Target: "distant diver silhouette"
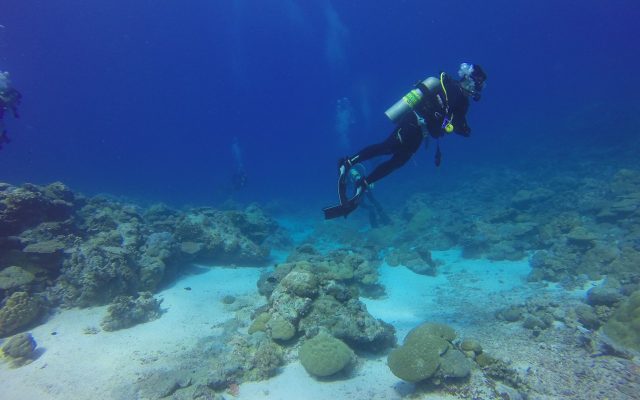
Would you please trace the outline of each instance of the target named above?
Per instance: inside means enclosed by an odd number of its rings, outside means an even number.
[[[239,191],[245,188],[248,181],[248,177],[243,164],[242,153],[237,137],[234,137],[233,142],[231,148],[234,159],[234,170],[231,177],[231,184],[233,191]]]
[[[9,73],[0,71],[0,149],[2,149],[3,145],[10,142],[4,121],[5,114],[9,109],[15,118],[19,118],[19,116],[17,108],[21,101],[22,97],[21,93],[11,86],[11,82],[9,78]]]

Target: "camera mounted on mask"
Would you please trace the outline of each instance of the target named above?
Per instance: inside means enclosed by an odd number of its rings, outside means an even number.
[[[480,66],[476,64],[462,63],[459,69],[458,74],[460,78],[460,83],[463,89],[472,97],[474,101],[479,101],[481,97],[481,93],[484,87],[487,76]]]

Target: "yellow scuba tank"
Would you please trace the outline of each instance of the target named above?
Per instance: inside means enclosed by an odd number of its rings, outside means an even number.
[[[424,96],[424,94],[419,88],[415,88],[408,93],[404,96],[388,109],[385,112],[386,115],[391,121],[396,122],[403,116],[408,112],[413,110],[413,109],[417,104]],[[426,87],[428,78],[422,82]]]

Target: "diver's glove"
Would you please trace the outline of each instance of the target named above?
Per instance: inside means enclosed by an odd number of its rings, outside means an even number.
[[[458,134],[465,137],[469,137],[471,133],[471,128],[468,126],[466,125],[462,127],[462,128],[455,131]]]

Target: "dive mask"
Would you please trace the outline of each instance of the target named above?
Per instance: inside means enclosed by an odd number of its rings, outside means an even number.
[[[461,87],[472,97],[475,102],[481,99],[481,91],[483,90],[487,76],[480,66],[476,64],[462,63],[458,72],[461,79]]]

